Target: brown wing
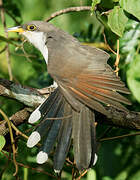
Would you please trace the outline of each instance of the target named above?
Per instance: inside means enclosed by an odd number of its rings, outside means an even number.
[[[115,91],[119,91],[128,94],[129,92],[122,84],[121,82],[119,85],[119,81],[106,79],[106,82],[104,82],[105,77],[100,78],[99,81],[94,81],[96,77],[95,75],[90,79],[84,74],[84,77],[81,78],[82,75],[78,77],[77,78],[77,83],[72,81],[73,82],[68,83],[65,89],[72,97],[73,98],[69,99],[69,102],[73,101],[74,102],[76,100],[73,100],[74,98],[78,100],[89,107],[98,111],[106,115],[107,115],[107,113],[102,104],[110,105],[120,110],[127,111],[127,110],[121,103],[127,104],[130,105],[131,103],[124,97]]]
[[[50,60],[50,67],[50,71],[49,71],[52,76],[60,86],[62,92],[70,104],[76,109],[79,109],[75,106],[78,106],[78,101],[93,109],[98,111],[106,115],[108,114],[104,108],[102,104],[110,105],[120,110],[127,111],[127,109],[120,103],[129,104],[130,106],[130,102],[124,97],[117,92],[117,91],[122,93],[129,94],[128,90],[125,86],[115,74],[111,68],[107,63],[109,56],[107,53],[99,49],[80,45],[77,41],[69,41],[69,44],[65,44],[64,40],[63,47],[59,47],[59,53],[56,49],[57,59],[55,59],[55,64],[51,62],[54,60]]]

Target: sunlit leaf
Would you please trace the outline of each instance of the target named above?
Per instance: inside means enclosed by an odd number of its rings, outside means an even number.
[[[94,7],[102,1],[100,0],[92,0],[92,9]]]
[[[122,36],[125,28],[126,22],[127,24],[128,19],[125,15],[123,11],[123,9],[118,6],[115,6],[113,10],[109,13],[108,18],[108,24],[112,31],[119,36]]]
[[[91,14],[93,14],[94,9],[95,11],[95,6],[101,2],[101,0],[92,0],[92,2],[91,7],[92,5],[91,10]]]
[[[122,38],[120,38],[120,49],[121,53],[125,54],[126,58],[125,57],[125,62],[128,63],[132,61],[135,55],[136,51],[136,47],[137,47],[139,43],[140,31],[140,25],[139,23],[135,21],[129,20],[126,26],[126,30]]]
[[[129,13],[131,14],[140,20],[140,0],[120,0],[120,3],[121,7]]]
[[[89,180],[93,179],[94,180],[95,179],[96,180],[96,171],[93,169],[91,169],[87,174],[87,180]]]
[[[123,180],[127,179],[128,175],[127,171],[123,170],[125,171],[123,171],[119,174],[118,175],[115,179],[116,180]]]
[[[132,93],[138,102],[140,102],[140,55],[136,55],[131,63],[130,62],[129,68],[127,72],[127,77],[128,85]]]
[[[4,137],[5,136],[0,135],[0,152],[2,150],[5,145],[6,141]]]

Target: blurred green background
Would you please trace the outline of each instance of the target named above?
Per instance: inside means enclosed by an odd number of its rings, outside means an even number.
[[[118,37],[120,41],[120,53],[121,57],[119,67],[120,69],[119,74],[121,78],[131,90],[132,94],[128,97],[134,105],[128,109],[135,111],[140,111],[140,106],[138,102],[140,102],[140,56],[139,52],[140,46],[140,24],[132,16],[128,19],[123,36],[120,38],[112,32],[107,24],[107,17],[105,16],[99,17],[98,13],[91,16],[89,11],[76,12],[65,14],[55,18],[51,21],[54,25],[75,36],[82,42],[89,43],[98,47],[102,47],[101,44],[104,43],[103,30],[105,33],[108,44],[116,51],[116,41]],[[107,141],[100,144],[98,155],[99,158],[97,164],[81,179],[94,180],[140,180],[140,144],[139,135],[117,140]],[[32,45],[25,41],[24,46],[24,50],[11,44],[9,45],[10,49],[10,58],[13,77],[13,81],[36,88],[42,88],[50,85],[52,81],[47,73],[45,63],[42,56],[39,51],[35,49]],[[54,12],[68,7],[77,6],[85,6],[93,4],[91,0],[22,0],[3,0],[3,5],[8,14],[5,13],[7,27],[11,27],[17,25],[13,19],[14,18],[21,24],[31,20],[44,20]],[[52,167],[52,156],[46,165],[37,165],[35,159],[38,149],[36,148],[30,149],[26,147],[26,142],[21,138],[18,142],[18,150],[17,161],[32,167],[54,174]],[[52,179],[54,178],[43,173],[20,166],[18,175],[19,179],[26,180],[34,179],[34,180]],[[0,97],[0,107],[10,116],[25,106],[16,101],[2,97]],[[13,180],[14,167],[12,162],[10,161],[6,169],[2,175],[2,171],[6,165],[7,160],[4,155],[0,152],[0,176],[2,180]],[[6,57],[6,52],[1,52],[7,43],[0,37],[0,78],[4,78],[9,79]],[[99,13],[112,9],[119,1],[107,0],[102,0],[102,1],[99,7]],[[126,134],[129,133],[133,133],[134,131],[125,129],[114,128],[108,133],[108,137]],[[71,179],[72,169],[70,166],[65,165],[62,174],[62,179]],[[15,43],[19,45],[22,43],[22,39],[17,33],[9,33],[9,38]],[[109,63],[113,69],[116,56],[103,46],[103,49],[107,50],[111,56]],[[97,138],[109,127],[99,125],[97,128]],[[25,124],[19,127],[21,131],[24,131],[32,126]],[[3,26],[0,20],[0,36],[4,36],[5,35]],[[68,157],[72,157],[72,152],[70,152]]]

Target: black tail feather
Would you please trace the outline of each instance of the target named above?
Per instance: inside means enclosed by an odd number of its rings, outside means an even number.
[[[55,119],[50,121],[54,121],[53,122],[47,134],[47,137],[43,143],[41,150],[42,151],[47,153],[48,155],[52,149],[57,138],[58,134],[61,124],[62,120],[61,122],[61,118],[60,120]],[[58,118],[62,117],[63,115],[63,104],[60,100],[60,104],[59,102],[56,108],[57,112],[57,113],[55,117]]]
[[[62,120],[60,131],[59,130],[58,142],[55,153],[54,158],[54,169],[60,171],[63,167],[65,160],[66,157],[69,150],[71,140],[72,128],[72,116],[71,118],[70,114],[71,116],[72,110],[69,104],[66,101],[64,108],[64,113],[63,117],[65,118],[65,117],[69,116],[68,118]]]
[[[39,111],[40,111],[42,116],[43,116],[49,112],[54,104],[55,104],[56,99],[57,99],[59,94],[58,93],[58,89],[59,88],[55,89],[55,91],[51,93],[51,94],[44,103],[40,106]]]
[[[48,101],[49,98],[42,104],[39,110],[42,112],[42,118],[41,122],[37,128],[36,127],[36,131],[42,136],[40,137],[46,136],[46,135],[50,129],[52,125],[54,120],[53,119],[49,120],[49,119],[47,121],[47,118],[52,118],[56,117],[58,113],[58,111],[62,111],[64,110],[60,108],[60,107],[62,103],[62,95],[58,96],[58,93],[54,92],[50,95],[50,99],[53,98],[50,104],[50,100]],[[46,107],[46,112],[45,110]],[[46,101],[46,105],[45,103]]]

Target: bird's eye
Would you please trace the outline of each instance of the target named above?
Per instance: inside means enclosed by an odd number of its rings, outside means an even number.
[[[36,28],[36,26],[32,24],[33,25],[28,25],[27,28],[27,30],[32,31],[34,31]]]

